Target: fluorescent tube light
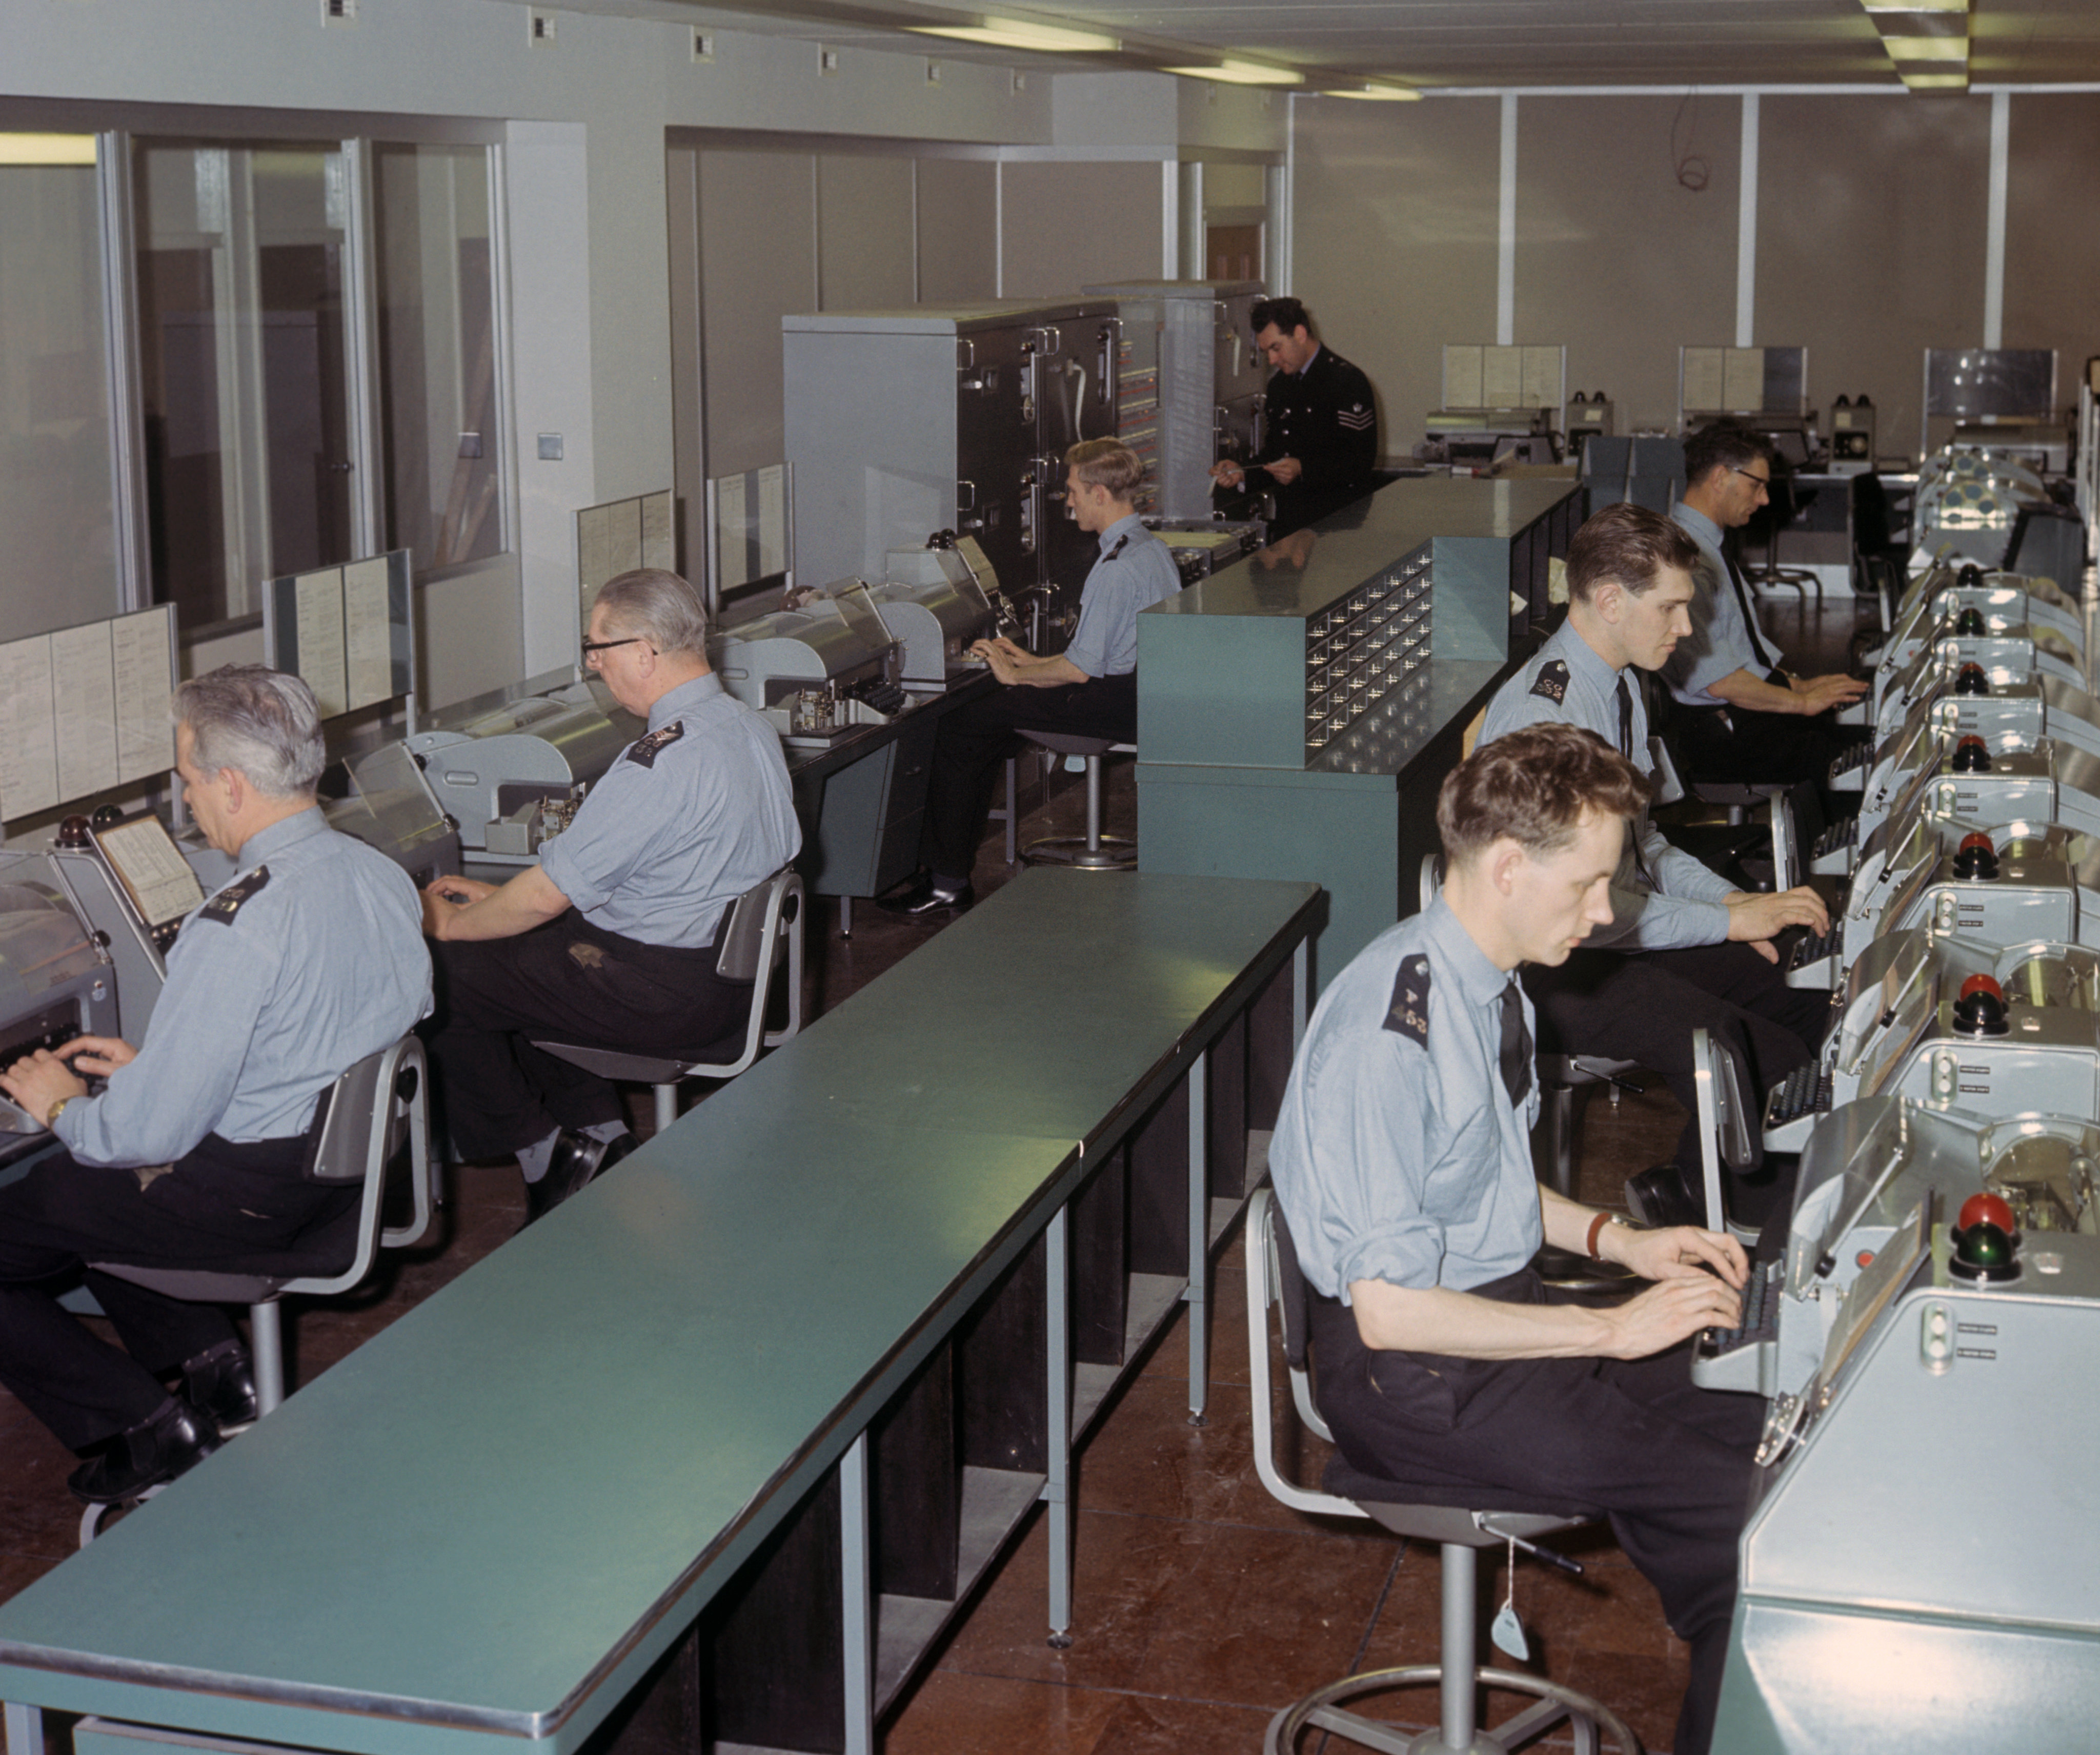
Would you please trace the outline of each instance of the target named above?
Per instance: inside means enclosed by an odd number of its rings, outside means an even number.
[[[1076,53],[1115,53],[1122,47],[1119,37],[1039,24],[989,19],[981,26],[907,26],[914,33],[968,42],[991,46],[1048,52]]]

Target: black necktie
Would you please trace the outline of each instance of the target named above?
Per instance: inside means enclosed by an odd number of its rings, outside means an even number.
[[[1633,732],[1633,708],[1630,689],[1623,672],[1620,673],[1617,684],[1616,696],[1618,714],[1620,754],[1632,761]],[[1652,890],[1655,887],[1644,861],[1640,841],[1641,822],[1637,818],[1628,824],[1635,872],[1640,881]]]
[[[1723,562],[1732,589],[1745,620],[1747,634],[1758,662],[1768,671],[1778,668],[1778,654],[1767,648],[1752,607],[1752,600],[1733,558],[1724,547],[1723,550]]]
[[[1513,1105],[1521,1106],[1530,1087],[1533,1060],[1533,1042],[1523,1017],[1522,999],[1515,977],[1512,975],[1501,997],[1501,1037],[1498,1069]]]

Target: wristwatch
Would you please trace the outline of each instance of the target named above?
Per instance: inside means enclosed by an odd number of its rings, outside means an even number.
[[[1619,1214],[1599,1211],[1594,1215],[1588,1229],[1585,1250],[1593,1261],[1603,1261],[1599,1246],[1602,1232],[1608,1226],[1631,1228],[1627,1220]]]
[[[54,1129],[60,1116],[73,1098],[69,1096],[58,1100],[48,1109],[46,1118],[46,1128]]]

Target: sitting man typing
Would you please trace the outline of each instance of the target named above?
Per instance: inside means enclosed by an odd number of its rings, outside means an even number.
[[[175,698],[178,768],[188,805],[210,844],[236,859],[237,875],[187,919],[166,958],[166,978],[141,1043],[85,1036],[15,1063],[0,1076],[0,1090],[48,1125],[64,1149],[0,1190],[0,1379],[68,1446],[89,1456],[68,1483],[89,1503],[124,1501],[175,1477],[218,1446],[222,1431],[257,1415],[249,1362],[227,1313],[90,1271],[85,1277],[125,1345],[122,1353],[91,1336],[55,1297],[90,1261],[230,1271],[293,1254],[360,1202],[360,1188],[307,1183],[301,1175],[319,1096],[343,1071],[404,1035],[430,1008],[430,968],[413,884],[386,856],[326,827],[314,792],[324,757],[315,702],[305,682],[255,666],[235,666],[183,684]],[[81,1075],[107,1076],[106,1089],[90,1096]],[[179,1371],[182,1387],[171,1395],[161,1378]]]
[[[1674,1165],[1642,1172],[1627,1183],[1629,1203],[1647,1223],[1688,1223],[1702,1215],[1692,1031],[1702,1025],[1736,1053],[1762,1094],[1815,1055],[1829,1016],[1827,995],[1786,986],[1771,939],[1791,925],[1828,930],[1828,913],[1814,890],[1803,887],[1773,894],[1741,891],[1665,840],[1642,812],[1635,816],[1615,885],[1613,921],[1565,958],[1526,972],[1524,986],[1564,1050],[1628,1060],[1662,1073],[1688,1113]],[[1646,775],[1653,771],[1642,690],[1627,671],[1658,669],[1685,634],[1698,551],[1685,532],[1649,509],[1623,503],[1602,508],[1578,530],[1568,552],[1568,620],[1498,691],[1485,718],[1482,743],[1541,721],[1580,726],[1613,745]],[[1730,1219],[1754,1232],[1788,1207],[1792,1180],[1764,1167],[1761,1153],[1727,1188]]]
[[[1064,653],[1039,659],[1006,637],[978,642],[973,648],[1004,688],[956,709],[941,721],[933,757],[921,850],[923,869],[877,903],[888,911],[913,915],[968,907],[974,900],[971,876],[1000,765],[1017,746],[1017,731],[1024,727],[1129,742],[1136,738],[1136,615],[1183,589],[1177,567],[1164,542],[1142,526],[1134,500],[1145,470],[1141,458],[1118,440],[1084,440],[1067,451],[1066,505],[1082,529],[1099,537],[1100,555],[1082,588],[1080,620]]]
[[[716,974],[717,938],[735,902],[793,858],[801,840],[778,735],[761,717],[726,693],[705,659],[705,610],[690,585],[673,573],[643,568],[608,580],[593,604],[583,652],[623,708],[647,719],[649,731],[617,757],[540,861],[502,885],[442,876],[425,890],[424,924],[436,947],[439,1012],[428,1043],[452,1143],[469,1160],[516,1153],[526,1175],[531,1219],[574,1193],[632,1146],[616,1090],[609,1082],[532,1047],[532,1037],[635,1052],[702,1053],[742,1026],[752,989]]]
[[[1422,1490],[1502,1492],[1604,1510],[1626,1555],[1657,1588],[1671,1628],[1692,1647],[1692,1678],[1672,1747],[1680,1755],[1703,1755],[1710,1739],[1736,1588],[1736,1542],[1747,1506],[1762,1402],[1694,1387],[1684,1343],[1704,1328],[1736,1321],[1747,1263],[1732,1237],[1690,1227],[1644,1231],[1564,1199],[1535,1181],[1529,1140],[1539,1100],[1533,1065],[1530,1007],[1512,972],[1524,962],[1554,965],[1612,915],[1609,889],[1626,831],[1648,796],[1643,776],[1590,732],[1542,724],[1485,744],[1445,778],[1436,812],[1449,873],[1430,908],[1381,934],[1336,978],[1318,1004],[1288,1082],[1270,1158],[1275,1186],[1314,1297],[1310,1325],[1321,1410],[1346,1460],[1359,1471]],[[1529,1265],[1542,1241],[1620,1264],[1652,1283],[1616,1307],[1560,1302]]]

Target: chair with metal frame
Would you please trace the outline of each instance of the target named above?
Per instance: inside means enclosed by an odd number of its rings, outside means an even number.
[[[717,973],[726,980],[752,982],[752,999],[739,1055],[727,1061],[706,1061],[686,1056],[658,1056],[536,1039],[534,1047],[607,1079],[646,1083],[654,1087],[655,1130],[661,1134],[677,1121],[678,1086],[690,1077],[725,1080],[736,1077],[755,1062],[762,1047],[777,1047],[799,1033],[802,1020],[804,884],[792,865],[774,873],[735,902],[717,963]],[[788,972],[787,1020],[782,1030],[768,1032],[765,1022],[773,978],[785,956]]]
[[[286,1294],[324,1298],[356,1289],[368,1276],[381,1248],[405,1248],[420,1241],[428,1231],[434,1204],[426,1109],[427,1072],[423,1043],[412,1033],[340,1074],[321,1099],[327,1106],[307,1182],[362,1188],[358,1206],[296,1255],[324,1259],[333,1243],[349,1253],[346,1264],[333,1272],[319,1272],[288,1259],[267,1271],[205,1270],[112,1263],[92,1263],[93,1270],[191,1303],[246,1303],[250,1316],[250,1353],[260,1415],[267,1416],[280,1405],[287,1392],[280,1302]],[[412,1210],[407,1224],[389,1228],[382,1222],[388,1171],[406,1147]],[[81,1523],[81,1546],[91,1541],[107,1506],[88,1506]]]
[[[1546,1678],[1478,1663],[1477,1551],[1515,1544],[1564,1568],[1580,1571],[1578,1563],[1534,1546],[1534,1538],[1599,1521],[1601,1512],[1574,1504],[1511,1504],[1516,1496],[1485,1490],[1475,1493],[1401,1485],[1358,1474],[1338,1455],[1327,1467],[1328,1493],[1303,1488],[1285,1476],[1277,1461],[1269,1312],[1277,1311],[1293,1403],[1300,1422],[1326,1440],[1332,1438],[1317,1408],[1308,1342],[1308,1290],[1273,1191],[1264,1188],[1249,1202],[1246,1232],[1247,1311],[1255,1463],[1264,1487],[1282,1503],[1300,1512],[1370,1519],[1397,1536],[1440,1546],[1441,1571],[1441,1646],[1439,1662],[1358,1673],[1324,1686],[1277,1713],[1267,1728],[1264,1755],[1288,1755],[1308,1726],[1391,1755],[1503,1755],[1569,1720],[1577,1755],[1595,1755],[1600,1730],[1626,1755],[1637,1755],[1639,1744],[1624,1722],[1601,1703]],[[1440,1730],[1415,1737],[1342,1708],[1359,1695],[1433,1684],[1440,1690]],[[1538,1703],[1490,1731],[1478,1725],[1476,1691],[1485,1685],[1535,1696]]]

